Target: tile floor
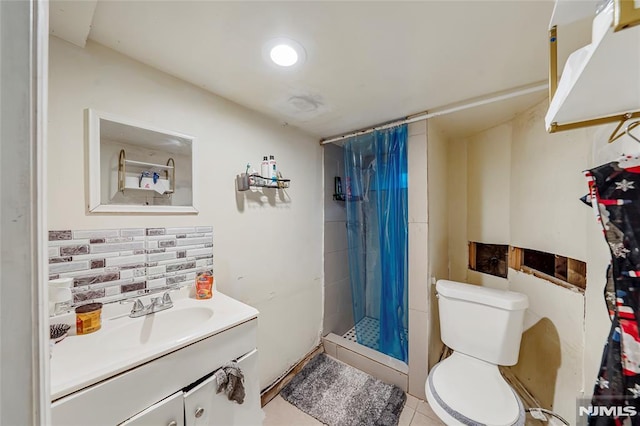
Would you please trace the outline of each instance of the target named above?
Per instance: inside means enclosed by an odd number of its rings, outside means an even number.
[[[323,424],[286,401],[279,395],[263,408],[265,415],[263,426],[320,426]],[[444,425],[432,411],[427,402],[418,399],[413,396],[407,394],[407,400],[399,420],[399,426],[437,426]]]

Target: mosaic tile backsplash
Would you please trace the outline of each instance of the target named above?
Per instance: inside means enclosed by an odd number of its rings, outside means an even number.
[[[133,296],[169,288],[175,288],[193,284],[197,273],[204,271],[213,272],[213,227],[181,227],[179,228],[135,228],[73,231],[69,230],[49,231],[49,279],[69,277],[73,278],[73,286],[72,290],[74,305],[95,301],[106,303],[118,301]]]

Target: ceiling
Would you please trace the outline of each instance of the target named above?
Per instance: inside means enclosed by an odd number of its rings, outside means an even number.
[[[52,1],[50,33],[83,47],[88,38],[160,70],[320,138],[337,135],[409,115],[545,80],[547,76],[547,27],[553,7],[552,1],[349,1],[220,2],[216,1]],[[546,92],[535,93],[440,118],[444,131],[451,137],[464,136],[503,122],[546,97]],[[306,51],[306,62],[291,69],[280,68],[264,60],[264,45],[276,37],[287,37],[300,43]],[[584,26],[567,36],[561,46],[561,59],[580,46],[584,38]]]

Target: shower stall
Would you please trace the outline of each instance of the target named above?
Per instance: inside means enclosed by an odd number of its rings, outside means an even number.
[[[407,125],[350,138],[343,144],[344,172],[343,196],[346,212],[346,231],[350,294],[352,303],[353,327],[345,333],[343,337],[406,364],[408,360],[408,341],[407,337],[408,319],[408,275],[407,154]]]

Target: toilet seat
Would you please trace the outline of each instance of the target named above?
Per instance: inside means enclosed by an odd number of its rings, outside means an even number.
[[[473,426],[487,425],[498,426],[525,425],[525,415],[524,408],[519,398],[501,375],[497,366],[466,355],[454,352],[451,356],[433,367],[425,384],[425,389],[428,401],[435,413],[449,425],[458,424]]]

